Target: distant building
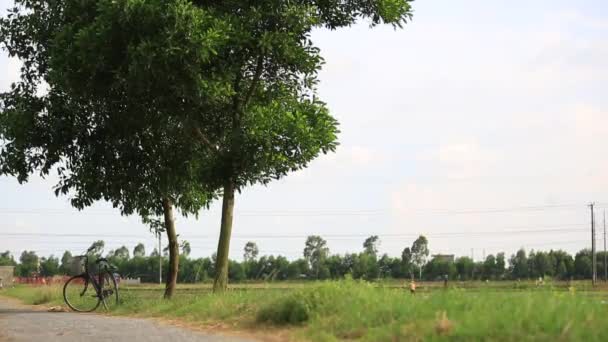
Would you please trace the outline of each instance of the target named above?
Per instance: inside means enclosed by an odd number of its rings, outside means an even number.
[[[435,260],[439,260],[444,262],[453,263],[455,259],[455,256],[452,254],[435,254],[437,255],[432,255],[432,258]]]
[[[0,266],[0,284],[4,287],[12,286],[13,284],[14,272],[14,266]]]

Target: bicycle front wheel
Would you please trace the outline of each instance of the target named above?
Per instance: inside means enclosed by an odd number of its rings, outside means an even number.
[[[90,312],[96,310],[100,303],[100,298],[94,286],[86,275],[80,275],[70,278],[65,284],[63,290],[64,302],[73,310],[79,312]]]
[[[100,281],[101,285],[101,290],[102,298],[104,306],[108,311],[115,307],[119,303],[118,290],[116,282],[114,275],[110,272],[104,272]]]

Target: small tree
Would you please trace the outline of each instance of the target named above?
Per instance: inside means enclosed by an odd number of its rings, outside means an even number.
[[[182,255],[186,256],[186,257],[190,255],[191,251],[191,247],[189,242],[185,240],[184,239],[181,243],[180,248],[181,246]]]
[[[133,257],[145,257],[145,245],[144,247],[143,243],[139,243],[134,247],[133,252]]]
[[[17,265],[13,257],[10,252],[11,251],[7,251],[0,253],[0,266],[15,266]]]
[[[40,270],[40,259],[34,251],[23,251],[19,259],[19,275],[23,277],[28,277],[35,273],[38,273]]]
[[[47,277],[51,277],[56,275],[59,274],[60,268],[59,259],[52,255],[47,258],[42,258],[40,262],[40,274],[43,276]]]
[[[128,260],[130,257],[129,251],[127,247],[125,246],[121,246],[121,247],[115,250],[110,253],[108,253],[108,257],[116,258],[117,259]]]
[[[325,240],[319,236],[314,235],[312,236],[308,236],[303,253],[304,257],[308,262],[314,275],[318,279],[321,274],[321,269],[325,260],[329,254],[329,249]]]
[[[259,252],[259,248],[255,242],[250,241],[245,244],[244,249],[244,253],[243,257],[245,262],[251,262],[256,260],[258,256]]]
[[[374,256],[377,256],[378,250],[378,245],[380,244],[378,235],[373,235],[366,239],[363,244],[364,249],[364,253]]]
[[[105,242],[102,240],[98,240],[94,242],[91,245],[88,250],[90,255],[91,255],[97,258],[101,257],[102,254],[105,247]]]
[[[429,254],[428,241],[425,237],[421,235],[413,242],[411,250],[412,259],[412,263],[418,267],[419,271],[419,278],[422,278],[422,268],[426,262]]]

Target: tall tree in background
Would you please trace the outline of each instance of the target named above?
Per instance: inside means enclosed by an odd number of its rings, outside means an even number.
[[[525,250],[522,248],[517,251],[515,255],[512,255],[509,261],[510,267],[511,272],[513,277],[517,279],[525,279],[529,277],[528,264],[528,259]]]
[[[182,255],[186,256],[186,257],[190,255],[191,251],[191,246],[189,242],[185,240],[183,240],[180,245]]]
[[[40,259],[34,251],[23,251],[19,259],[19,262],[17,274],[23,277],[28,277],[35,273],[39,273]]]
[[[16,266],[17,264],[9,250],[4,252],[0,253],[0,266]]]
[[[101,257],[102,254],[105,247],[105,242],[102,240],[96,240],[98,241],[94,241],[88,249],[89,253],[97,258]]]
[[[363,244],[364,249],[364,253],[374,256],[377,256],[378,250],[378,245],[380,244],[378,235],[373,235],[366,239]]]
[[[40,262],[40,274],[43,276],[47,277],[51,277],[56,275],[60,273],[60,268],[59,259],[52,255],[47,258],[43,257]]]
[[[401,263],[403,268],[405,272],[409,274],[411,279],[415,278],[414,277],[412,270],[412,253],[410,248],[409,247],[405,247],[401,255]]]
[[[127,247],[125,246],[121,246],[121,247],[115,250],[108,253],[108,257],[116,258],[119,259],[128,260],[130,257],[129,251]]]
[[[61,259],[61,263],[60,270],[63,274],[68,274],[70,271],[70,264],[72,261],[72,253],[66,250],[63,254]]]
[[[133,252],[133,257],[144,257],[145,255],[145,246],[141,243],[139,243],[134,247]]]
[[[308,236],[303,253],[304,257],[308,262],[317,279],[318,279],[321,272],[321,268],[323,263],[329,255],[329,248],[327,247],[327,243],[322,237],[314,235],[315,236]]]
[[[418,267],[419,271],[419,278],[422,278],[422,268],[426,262],[429,254],[428,241],[425,236],[420,235],[413,243],[411,249],[412,263]]]
[[[256,260],[258,256],[259,252],[259,248],[255,242],[250,241],[245,244],[244,249],[244,253],[243,257],[245,262],[251,262]]]

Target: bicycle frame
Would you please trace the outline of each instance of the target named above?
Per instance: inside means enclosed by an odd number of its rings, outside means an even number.
[[[105,298],[102,291],[103,279],[103,272],[100,271],[98,275],[97,275],[99,279],[95,279],[97,278],[89,272],[88,261],[89,258],[88,255],[84,255],[84,264],[85,272],[81,275],[85,277],[85,284],[84,289],[80,295],[83,296],[86,292],[90,283],[92,283],[97,296],[102,302],[107,311],[107,306],[105,302]],[[103,261],[97,263],[101,264]]]

